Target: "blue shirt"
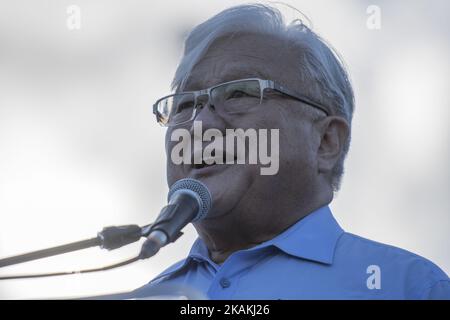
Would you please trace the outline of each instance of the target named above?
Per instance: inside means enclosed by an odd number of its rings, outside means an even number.
[[[329,208],[325,206],[311,213],[274,238],[249,249],[238,251],[230,255],[222,265],[215,264],[209,257],[208,249],[200,238],[195,241],[187,258],[175,264],[163,272],[145,286],[138,289],[133,293],[139,296],[144,296],[160,285],[189,288],[199,291],[209,299],[450,299],[450,281],[447,275],[433,263],[417,255],[401,249],[369,240],[344,231],[333,217]]]

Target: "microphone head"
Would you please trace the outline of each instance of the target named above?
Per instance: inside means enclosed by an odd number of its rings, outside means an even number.
[[[208,213],[211,207],[212,202],[212,198],[210,193],[206,185],[199,181],[191,178],[185,178],[177,181],[171,186],[168,195],[168,203],[174,194],[179,192],[183,192],[191,195],[195,197],[199,204],[199,211],[197,215],[193,221],[196,221],[205,217]]]

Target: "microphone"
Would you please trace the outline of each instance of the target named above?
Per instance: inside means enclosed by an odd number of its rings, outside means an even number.
[[[197,221],[205,217],[208,213],[211,207],[212,201],[211,195],[207,187],[202,182],[190,178],[186,178],[176,181],[171,187],[168,194],[168,205],[163,208],[155,222],[151,226],[147,238],[142,247],[139,255],[140,259],[146,259],[156,254],[161,248],[169,243],[176,241],[183,233],[181,231],[188,223]]]

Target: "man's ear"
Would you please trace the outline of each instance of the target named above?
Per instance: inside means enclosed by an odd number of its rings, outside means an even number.
[[[350,132],[350,126],[344,118],[335,116],[330,116],[318,122],[320,133],[320,144],[317,152],[318,158],[318,172],[325,173],[331,172],[333,168],[341,156],[344,151],[344,147]]]

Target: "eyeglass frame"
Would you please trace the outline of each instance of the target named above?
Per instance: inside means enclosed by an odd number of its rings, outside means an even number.
[[[226,82],[216,85],[206,89],[194,91],[185,91],[171,94],[164,96],[156,101],[153,105],[153,112],[156,116],[157,122],[162,126],[167,127],[174,126],[186,123],[194,120],[197,114],[198,104],[196,99],[200,96],[207,95],[208,97],[207,103],[211,102],[211,91],[216,88],[225,85],[245,81],[258,81],[260,88],[260,103],[261,105],[264,95],[264,89],[270,89],[274,90],[291,98],[297,100],[322,111],[328,116],[330,115],[326,107],[318,103],[303,95],[300,95],[285,87],[272,80],[269,80],[257,78],[246,78]],[[185,121],[171,125],[164,125],[159,121],[161,117],[160,113],[157,109],[158,104],[165,99],[169,97],[183,94],[194,94],[194,103],[193,112],[191,118]]]

